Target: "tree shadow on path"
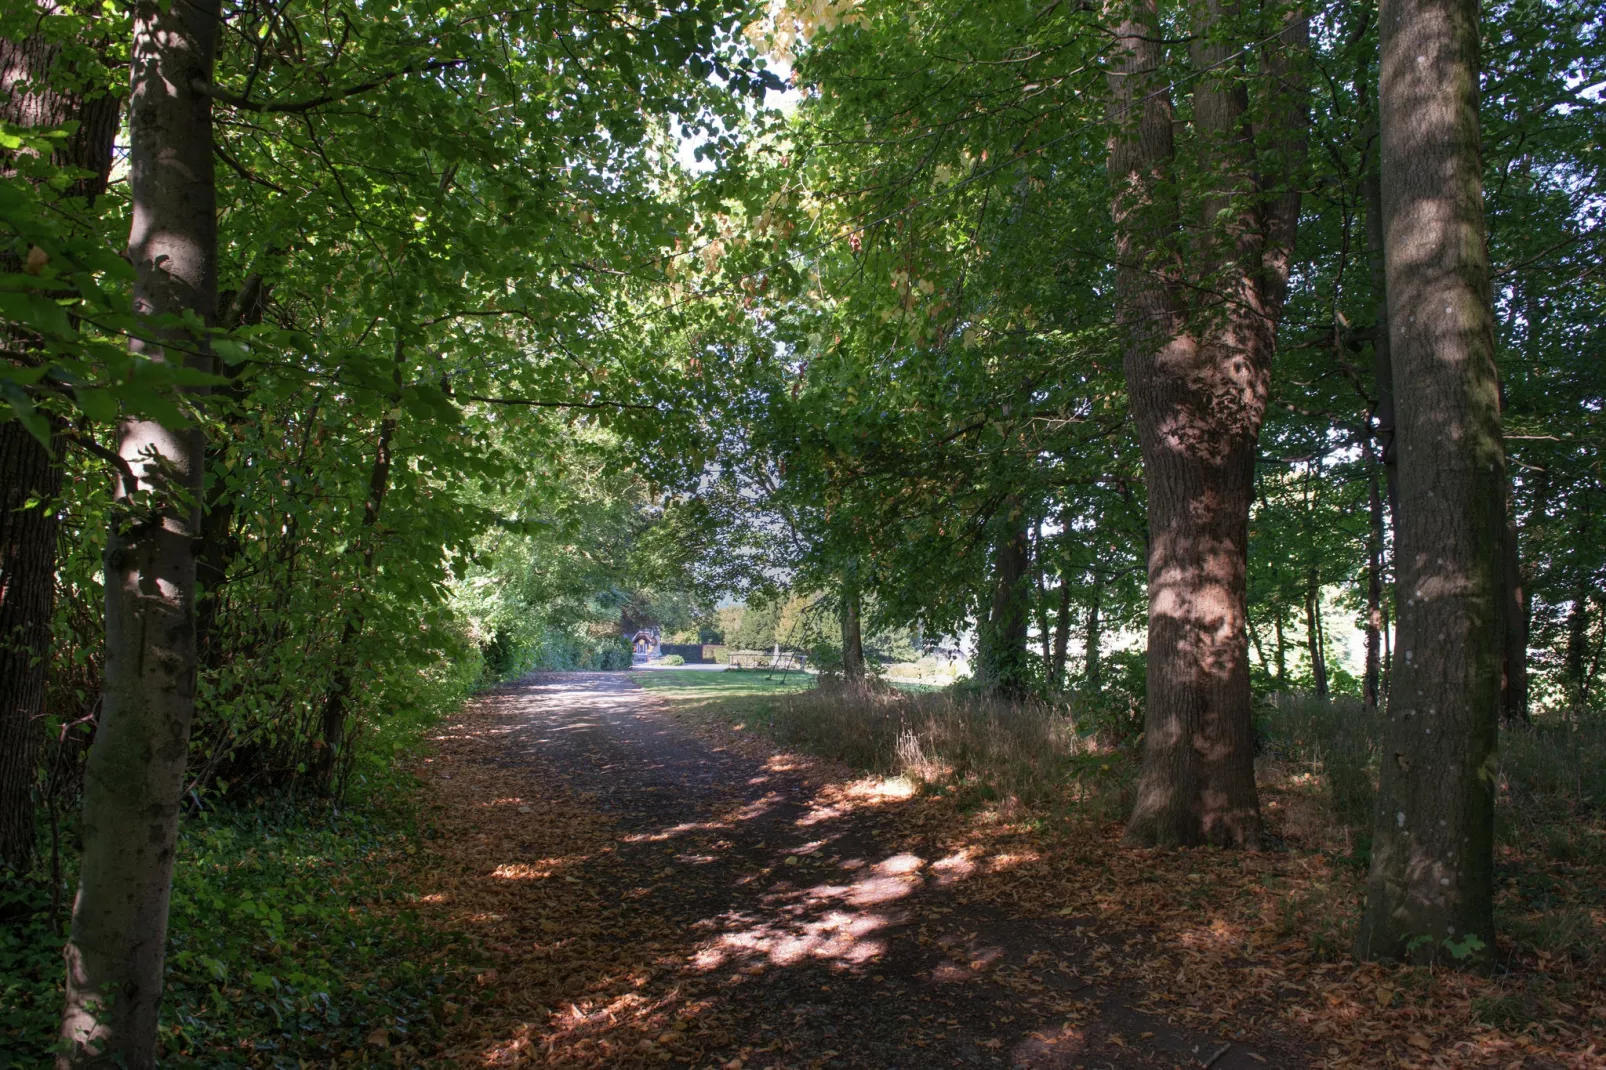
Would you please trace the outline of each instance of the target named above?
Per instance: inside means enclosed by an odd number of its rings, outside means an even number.
[[[450,1058],[462,1065],[797,1067],[1257,1067],[1309,1065],[1303,1051],[1276,1034],[1230,1041],[1170,1024],[1142,1009],[1132,964],[1147,951],[1146,935],[1079,918],[1009,916],[996,905],[960,899],[967,882],[1008,873],[1024,857],[973,848],[945,850],[905,820],[920,805],[903,782],[823,777],[811,763],[785,755],[758,756],[719,746],[677,724],[624,673],[540,674],[482,696],[447,726],[424,773],[438,799],[438,849],[444,862],[426,899],[444,923],[467,934],[484,968],[472,1002],[442,1008],[451,1023]]]

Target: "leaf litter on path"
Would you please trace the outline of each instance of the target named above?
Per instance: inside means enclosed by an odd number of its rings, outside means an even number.
[[[1480,1023],[1473,1009],[1485,980],[1324,959],[1286,909],[1333,875],[1334,861],[1291,854],[1121,851],[1115,827],[1053,830],[987,813],[962,813],[951,802],[772,747],[754,733],[693,733],[621,674],[544,674],[482,696],[444,729],[424,773],[439,832],[419,878],[435,923],[466,936],[454,954],[483,966],[463,1004],[450,1008],[448,1060],[463,1066],[1012,1067],[1587,1066],[1603,1066],[1588,1036],[1589,1016],[1606,1003],[1595,990],[1575,1021],[1510,1035]]]

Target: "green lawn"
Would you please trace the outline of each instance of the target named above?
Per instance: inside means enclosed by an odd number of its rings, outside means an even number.
[[[755,670],[714,672],[701,670],[669,670],[642,670],[632,674],[632,678],[644,689],[663,693],[668,698],[698,702],[731,698],[743,698],[792,693],[810,689],[814,686],[814,677],[805,673]]]

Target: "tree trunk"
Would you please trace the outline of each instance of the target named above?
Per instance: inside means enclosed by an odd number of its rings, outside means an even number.
[[[1399,661],[1388,704],[1368,894],[1358,945],[1362,957],[1473,964],[1490,962],[1495,948],[1492,905],[1494,781],[1503,617],[1502,548],[1506,491],[1478,142],[1479,7],[1475,0],[1383,0],[1381,7],[1381,171],[1391,346],[1398,418],[1399,508],[1396,541]]]
[[[1048,622],[1048,606],[1045,579],[1044,555],[1041,518],[1034,525],[1032,567],[1035,590],[1035,608],[1041,651],[1043,674],[1046,686],[1052,691],[1052,640]]]
[[[1589,621],[1588,598],[1591,575],[1579,559],[1589,536],[1589,516],[1587,507],[1579,510],[1575,542],[1573,588],[1567,622],[1568,634],[1564,657],[1564,676],[1569,700],[1575,715],[1581,713],[1587,700],[1587,675],[1586,668]]]
[[[1066,579],[1062,577],[1059,592],[1058,608],[1054,630],[1052,662],[1048,686],[1056,693],[1064,691],[1071,612],[1071,589]]]
[[[1398,463],[1395,392],[1385,271],[1384,214],[1377,151],[1370,151],[1363,163],[1361,191],[1365,207],[1365,232],[1370,279],[1375,302],[1373,338],[1375,403],[1371,422],[1378,456],[1384,467],[1389,518],[1396,525],[1398,516]],[[1368,108],[1367,78],[1358,75],[1354,85],[1361,108]]]
[[[118,451],[126,467],[117,487],[106,552],[106,642],[101,716],[85,772],[80,881],[67,948],[67,984],[58,1067],[154,1067],[169,901],[179,808],[195,694],[195,556],[205,441],[199,428],[169,428],[148,420],[127,420],[118,428]],[[130,190],[133,214],[128,253],[135,270],[134,309],[153,318],[189,314],[209,322],[216,310],[216,218],[210,98],[196,87],[210,86],[219,30],[216,0],[193,0],[184,4],[139,6],[135,13],[132,43]],[[178,334],[191,366],[210,371],[203,338]],[[162,361],[168,355],[156,341],[136,340],[130,347],[146,358]]]
[[[1309,24],[1295,17],[1273,49],[1267,108],[1257,129],[1231,60],[1240,53],[1223,32],[1223,3],[1201,6],[1190,60],[1196,74],[1191,123],[1213,187],[1199,197],[1193,243],[1184,251],[1175,240],[1184,220],[1176,198],[1174,120],[1163,73],[1163,37],[1153,0],[1137,0],[1120,8],[1109,77],[1112,98],[1109,170],[1114,189],[1117,319],[1125,337],[1125,374],[1149,492],[1149,634],[1144,766],[1125,843],[1136,846],[1210,843],[1243,847],[1259,843],[1261,824],[1254,777],[1246,609],[1246,551],[1256,452],[1300,199],[1290,177],[1308,126],[1302,96],[1289,72],[1290,53],[1303,47]]]
[[[48,666],[58,530],[57,510],[62,474],[52,455],[60,452],[60,441],[47,450],[18,420],[0,424],[0,866],[24,870],[31,860],[35,837],[35,777],[42,732],[42,704]],[[62,140],[53,163],[91,173],[68,187],[66,194],[92,200],[107,187],[121,102],[115,95],[84,93],[85,73],[72,68],[60,45],[36,35],[16,41],[0,39],[0,122],[24,128],[54,128],[75,121],[80,125]],[[0,250],[0,272],[16,273],[22,267],[14,251]],[[10,348],[25,354],[35,347],[28,337],[12,333]],[[58,13],[54,0],[36,3],[40,19]],[[0,172],[10,172],[10,162],[0,152]]]
[[[1520,558],[1516,523],[1508,488],[1506,515],[1503,531],[1502,563],[1505,621],[1501,679],[1501,716],[1506,725],[1529,722],[1528,626],[1530,618],[1527,604],[1528,600]]]
[[[1312,666],[1314,692],[1317,698],[1326,699],[1329,695],[1329,690],[1320,617],[1320,595],[1317,571],[1313,566],[1310,570],[1305,602],[1307,622],[1307,644]]]
[[[852,685],[862,685],[866,675],[866,669],[862,643],[861,614],[861,599],[857,588],[845,585],[843,589],[840,611],[844,679]]]
[[[1246,627],[1251,647],[1255,654],[1256,659],[1264,671],[1268,671],[1269,667],[1260,633],[1253,617],[1247,617],[1246,622]]]
[[[1006,503],[1005,526],[999,537],[995,553],[993,598],[987,628],[985,686],[988,692],[1009,699],[1022,699],[1029,692],[1028,648],[1029,590],[1026,574],[1029,564],[1029,535],[1024,515],[1020,512],[1018,503]]]
[[[1101,688],[1102,678],[1101,646],[1102,634],[1101,605],[1102,583],[1095,579],[1088,610],[1084,664],[1084,679],[1086,687],[1091,691],[1098,692]]]
[[[233,532],[236,496],[231,487],[226,462],[233,442],[227,433],[208,452],[206,470],[211,484],[206,500],[197,555],[197,657],[202,671],[216,666],[221,656],[217,626],[228,571],[241,546]],[[260,324],[265,298],[262,275],[251,274],[235,295],[225,295],[227,308],[220,310],[221,327],[232,330],[243,324]],[[231,429],[240,418],[237,406],[247,392],[248,384],[237,376],[218,391],[228,400],[221,408]]]
[[[54,588],[54,564],[61,471],[48,450],[17,420],[0,425],[0,864],[21,871],[31,862],[35,836],[35,774],[42,734],[41,709],[48,663]]]
[[[1381,704],[1381,648],[1384,620],[1382,601],[1382,561],[1384,534],[1383,507],[1375,458],[1369,443],[1362,450],[1368,469],[1369,521],[1367,544],[1367,606],[1365,636],[1365,664],[1363,676],[1363,706],[1368,711],[1377,711]]]
[[[1275,606],[1274,625],[1274,630],[1276,642],[1276,675],[1279,692],[1286,691],[1287,679],[1287,668],[1285,622],[1285,609],[1280,603]]]
[[[371,573],[378,542],[376,528],[388,486],[391,464],[391,443],[396,429],[401,397],[404,342],[401,330],[396,327],[393,370],[394,394],[380,425],[361,522],[358,544],[362,546],[361,577],[354,596],[356,603],[346,618],[335,656],[335,671],[325,698],[317,760],[314,765],[315,778],[321,790],[328,791],[334,787],[338,761],[344,742],[351,677],[348,650],[361,634],[365,621],[360,602],[365,581]]]

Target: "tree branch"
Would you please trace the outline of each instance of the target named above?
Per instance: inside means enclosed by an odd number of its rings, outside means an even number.
[[[307,112],[323,105],[340,101],[385,85],[397,78],[414,73],[423,73],[462,66],[466,61],[462,59],[428,61],[420,65],[410,65],[367,82],[357,84],[328,94],[296,101],[274,102],[250,101],[247,96],[238,96],[199,80],[192,82],[193,89],[237,110],[264,113],[295,114]]]

